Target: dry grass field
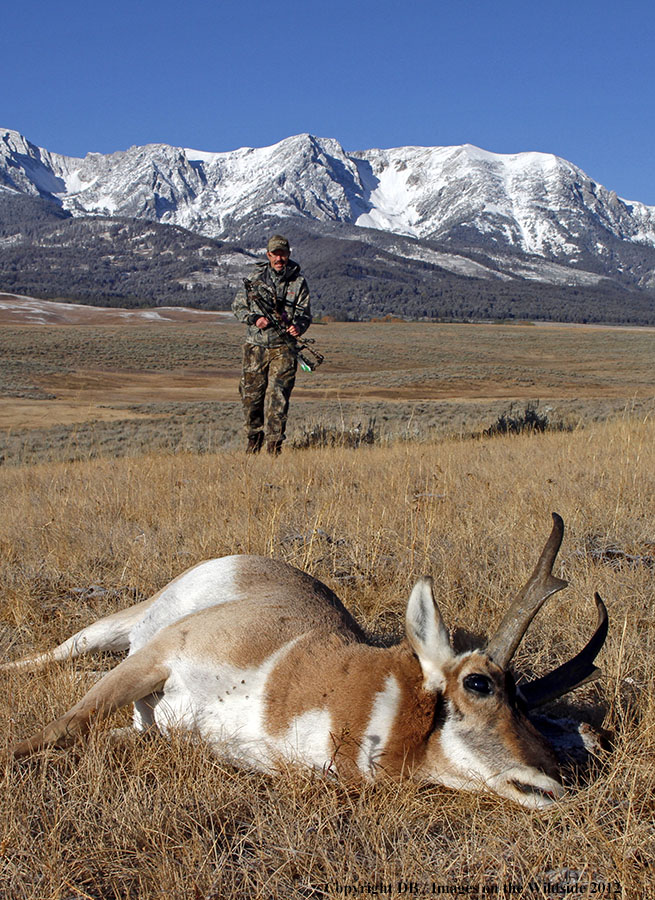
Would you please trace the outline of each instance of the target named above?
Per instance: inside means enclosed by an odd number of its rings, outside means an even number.
[[[382,436],[374,446],[286,449],[279,459],[245,457],[239,448],[240,413],[233,399],[240,331],[228,323],[213,325],[3,327],[4,466],[0,466],[0,643],[4,660],[50,646],[99,616],[151,593],[194,562],[228,553],[253,552],[280,557],[326,581],[370,630],[397,630],[413,579],[430,572],[447,625],[486,636],[533,565],[550,527],[550,511],[559,511],[568,526],[556,569],[571,585],[546,603],[516,656],[517,670],[541,672],[580,649],[594,624],[593,591],[605,597],[611,618],[608,640],[598,660],[605,675],[554,708],[614,732],[613,749],[584,770],[567,772],[571,792],[546,812],[534,813],[494,797],[393,782],[355,789],[292,768],[271,778],[231,769],[191,740],[111,742],[109,725],[69,751],[48,751],[18,765],[8,761],[7,747],[71,705],[116,658],[90,658],[53,666],[33,674],[1,671],[3,752],[0,830],[0,897],[10,900],[293,898],[374,896],[655,897],[655,625],[655,436],[652,331],[492,326],[332,325],[313,329],[330,363],[300,380],[293,416],[299,432],[311,419],[343,424],[376,415]],[[469,433],[491,423],[508,402],[538,399],[573,429],[471,439]],[[223,417],[212,418],[211,407],[230,407]],[[168,430],[170,443],[147,440]]]
[[[422,439],[449,434],[464,434],[490,426],[511,403],[539,402],[551,420],[574,426],[614,415],[629,405],[638,412],[651,407],[655,391],[655,330],[565,326],[403,323],[333,323],[310,330],[327,361],[313,374],[300,373],[292,401],[289,441],[301,444],[307,429],[317,422],[341,429],[373,422],[380,439]],[[243,328],[224,314],[190,313],[191,322],[165,321],[134,315],[123,323],[115,310],[80,308],[75,325],[75,307],[66,306],[59,325],[49,307],[45,325],[18,321],[0,302],[0,459],[5,462],[71,460],[102,454],[121,455],[155,450],[204,452],[241,446],[241,409],[237,391]]]

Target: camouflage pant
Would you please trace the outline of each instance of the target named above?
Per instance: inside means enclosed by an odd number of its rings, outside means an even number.
[[[297,366],[297,357],[287,347],[275,347],[269,348],[247,343],[244,347],[243,358],[243,372],[239,387],[245,415],[245,426],[248,438],[256,438],[263,433],[265,427],[267,441],[282,441],[284,437],[290,397],[294,385]]]

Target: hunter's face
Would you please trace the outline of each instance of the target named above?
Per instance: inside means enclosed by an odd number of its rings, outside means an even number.
[[[267,251],[267,257],[272,268],[277,272],[281,272],[286,266],[289,259],[289,254],[286,250],[280,249],[276,249],[272,251]]]

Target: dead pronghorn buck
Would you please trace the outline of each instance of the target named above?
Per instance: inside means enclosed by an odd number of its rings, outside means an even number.
[[[592,639],[578,655],[544,677],[516,686],[508,667],[522,638],[545,599],[568,584],[551,573],[563,534],[563,521],[555,513],[553,529],[535,569],[485,649],[455,654],[434,598],[431,578],[420,578],[411,592],[406,611],[406,638],[391,647],[372,643],[329,587],[283,562],[256,556],[232,556],[204,562],[182,574],[150,599],[91,624],[50,652],[4,665],[27,669],[97,650],[129,650],[129,656],[110,671],[67,713],[13,749],[17,759],[49,746],[63,747],[117,709],[134,703],[134,725],[139,731],[181,729],[200,735],[224,758],[239,765],[269,771],[285,759],[344,777],[411,776],[421,781],[463,789],[491,791],[529,807],[544,807],[563,794],[555,752],[527,716],[538,705],[565,694],[599,673],[593,664],[607,633],[607,612],[597,594],[598,625]]]

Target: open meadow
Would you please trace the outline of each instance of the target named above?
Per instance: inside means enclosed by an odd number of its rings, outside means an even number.
[[[311,331],[328,360],[315,374],[301,375],[292,402],[290,439],[279,459],[243,455],[236,387],[241,330],[227,320],[211,324],[45,326],[5,324],[0,331],[2,393],[0,559],[0,641],[3,660],[48,648],[98,617],[149,595],[187,567],[208,558],[237,552],[277,556],[325,581],[371,632],[400,630],[407,596],[417,575],[432,574],[446,625],[485,637],[532,568],[557,510],[567,525],[555,571],[571,585],[548,601],[516,654],[516,669],[540,673],[576,653],[595,625],[594,590],[607,601],[610,633],[598,660],[604,677],[556,703],[552,710],[612,731],[613,747],[582,770],[568,770],[568,795],[545,811],[533,812],[496,797],[388,781],[358,789],[290,768],[272,777],[237,771],[214,758],[203,744],[184,739],[111,741],[111,727],[129,722],[123,713],[68,751],[44,751],[26,762],[9,763],[7,748],[71,706],[117,657],[83,658],[29,673],[0,671],[3,684],[0,896],[9,900],[295,898],[362,896],[655,897],[655,414],[654,331],[523,325],[331,324]],[[509,406],[537,400],[549,423],[543,432],[483,435]],[[322,446],[310,433],[351,434],[358,423],[373,436],[371,444]]]
[[[409,323],[405,322],[316,324],[310,332],[327,361],[313,373],[299,373],[292,400],[288,442],[303,447],[317,425],[342,432],[358,426],[379,439],[423,439],[481,430],[491,425],[511,404],[537,403],[549,420],[569,427],[609,418],[629,407],[638,412],[651,408],[655,397],[655,330],[580,326]],[[101,454],[124,455],[156,450],[201,452],[237,448],[243,444],[241,407],[238,392],[243,328],[227,314],[195,313],[191,322],[139,320],[122,323],[115,311],[78,307],[77,324],[19,324],[3,309],[0,297],[0,459],[7,463],[83,459]]]

